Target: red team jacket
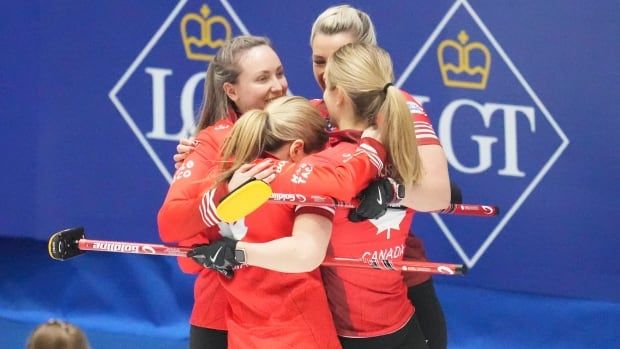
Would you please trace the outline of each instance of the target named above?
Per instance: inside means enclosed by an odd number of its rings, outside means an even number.
[[[228,342],[229,348],[318,348],[340,348],[319,269],[306,273],[281,273],[257,267],[245,267],[235,271],[234,279],[220,278],[228,296],[229,308],[227,314]],[[363,139],[361,144],[355,143],[348,151],[348,159],[335,155],[343,152],[337,146],[306,157],[292,169],[289,163],[282,161],[277,163],[275,180],[270,184],[275,193],[286,193],[327,195],[349,201],[381,172],[385,155],[383,147],[373,140]],[[333,220],[335,208],[328,206],[314,207],[297,204],[275,205],[267,204],[235,223],[221,226],[224,235],[248,242],[265,242],[291,235],[296,215],[307,213],[319,214]],[[364,160],[360,157],[362,153],[368,156]]]
[[[212,169],[218,164],[214,160],[219,157],[219,148],[229,134],[238,116],[230,109],[226,118],[219,121],[215,124],[202,130],[197,137],[199,144],[176,172],[165,200],[158,214],[158,226],[160,237],[164,242],[176,242],[182,246],[207,243],[221,238],[218,227],[208,227],[204,224],[200,214],[199,207],[203,200],[203,192],[212,185],[207,179]],[[224,315],[228,304],[217,276],[217,272],[204,268],[188,258],[178,258],[179,265],[185,273],[198,273],[194,288],[194,304],[190,319],[190,323],[195,326],[214,329],[226,330],[226,324]]]
[[[398,330],[407,323],[415,311],[407,297],[407,286],[412,286],[428,280],[428,275],[417,273],[404,273],[406,283],[403,283],[403,273],[336,267],[321,267],[322,275],[338,334],[345,337],[371,337],[389,334]],[[426,259],[421,241],[409,233],[414,211],[410,209],[405,210],[389,209],[385,215],[376,220],[368,220],[357,223],[350,222],[347,218],[348,210],[337,209],[327,256],[357,258],[365,260],[376,259],[384,259],[401,260],[405,257],[418,260]],[[428,117],[418,102],[410,95],[403,91],[409,107],[415,127],[418,146],[440,144]],[[349,143],[338,148],[345,152],[355,146],[355,143]],[[326,111],[321,101],[313,101],[320,111]]]

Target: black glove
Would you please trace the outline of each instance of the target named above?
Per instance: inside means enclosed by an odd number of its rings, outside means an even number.
[[[230,278],[233,276],[233,268],[241,264],[235,259],[235,254],[236,246],[238,241],[236,240],[225,237],[210,244],[196,246],[192,248],[192,250],[188,252],[187,256],[193,259],[194,261],[203,266],[217,271]]]
[[[381,178],[370,183],[368,187],[361,192],[359,196],[360,202],[357,208],[351,209],[349,212],[348,219],[352,222],[359,222],[368,219],[377,219],[384,215],[387,211],[388,205],[397,199],[398,188],[399,184],[390,178]]]
[[[451,196],[450,203],[453,204],[462,204],[463,200],[461,191],[457,184],[451,181],[450,182]]]

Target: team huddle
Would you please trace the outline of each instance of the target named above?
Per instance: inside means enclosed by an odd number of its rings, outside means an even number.
[[[194,305],[190,320],[190,348],[445,348],[447,344],[445,321],[429,275],[320,265],[326,256],[373,260],[425,259],[423,244],[409,232],[415,211],[441,210],[450,204],[450,188],[446,159],[428,116],[413,96],[392,85],[394,77],[390,56],[377,45],[373,26],[368,14],[347,5],[328,8],[315,20],[311,35],[313,70],[324,97],[319,101],[286,95],[288,84],[279,58],[266,37],[237,36],[220,49],[207,69],[203,102],[195,139],[183,140],[178,147],[176,174],[157,218],[161,240],[193,248],[186,258],[178,258],[182,271],[197,274],[194,289]],[[223,222],[216,212],[220,201],[252,180],[268,182],[274,192],[326,196],[347,202],[357,197],[361,203],[356,209],[346,209],[297,203],[261,205],[257,210],[232,223]]]

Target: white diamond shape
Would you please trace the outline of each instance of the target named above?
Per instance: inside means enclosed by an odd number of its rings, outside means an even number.
[[[440,216],[436,214],[431,215],[455,250],[469,268],[473,268],[494,240],[501,232],[503,228],[546,174],[569,144],[569,140],[543,104],[526,81],[488,29],[467,1],[468,0],[456,0],[419,51],[414,57],[396,83],[399,87],[405,82],[426,53],[439,34],[450,20],[460,6],[463,6],[481,29],[495,49],[535,103],[561,139],[562,143],[545,164],[508,211],[504,214],[498,225],[494,229],[471,258],[466,254],[456,239],[445,224]]]
[[[170,183],[172,179],[172,175],[164,165],[158,155],[154,150],[142,132],[138,127],[130,115],[117,96],[119,92],[156,44],[167,30],[177,16],[188,0],[180,0],[156,32],[122,76],[120,79],[110,91],[108,95],[111,100],[148,154],[166,180]],[[242,33],[246,35],[250,35],[247,29],[227,0],[219,0]]]

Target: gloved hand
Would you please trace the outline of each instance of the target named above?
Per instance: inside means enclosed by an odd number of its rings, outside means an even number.
[[[215,270],[230,278],[233,276],[233,268],[241,264],[235,260],[235,254],[236,246],[238,241],[236,240],[225,237],[210,244],[196,246],[192,250],[188,252],[187,256],[191,258],[202,266]]]
[[[450,181],[451,196],[450,203],[453,204],[462,204],[463,200],[462,193],[458,185],[454,182]]]
[[[359,196],[360,202],[357,208],[350,209],[348,219],[353,222],[359,222],[368,219],[376,219],[382,216],[387,212],[388,204],[403,198],[397,198],[398,188],[399,184],[391,178],[381,178],[370,183],[368,187],[361,192]]]

